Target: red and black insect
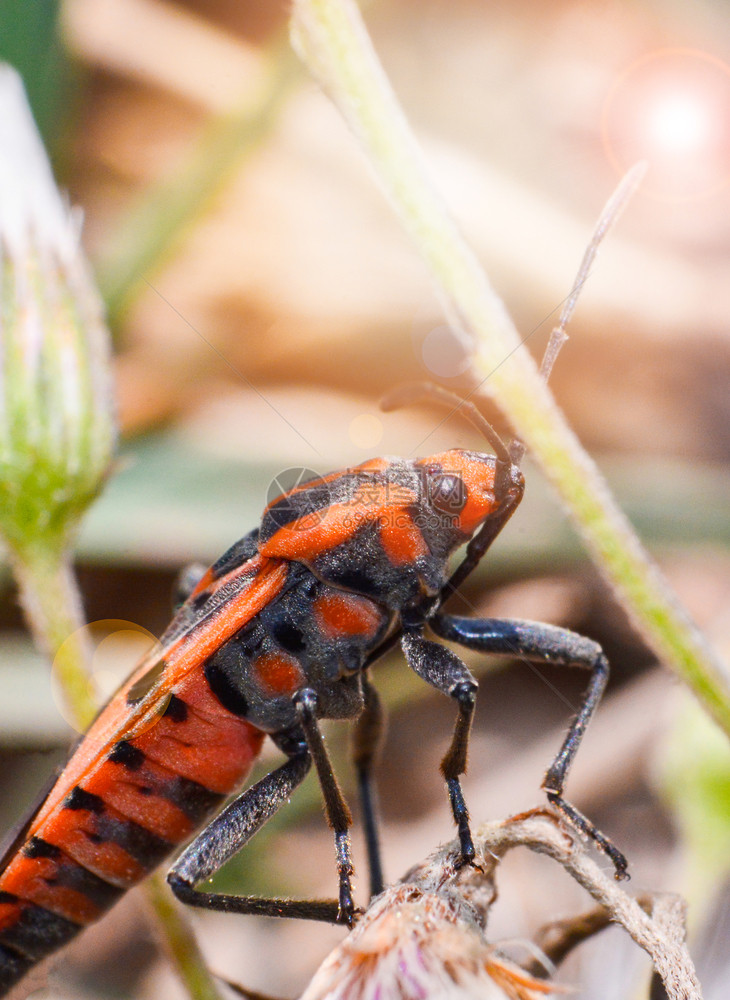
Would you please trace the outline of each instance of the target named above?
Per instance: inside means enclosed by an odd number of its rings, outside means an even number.
[[[597,643],[560,628],[521,620],[471,619],[443,613],[441,605],[476,566],[521,500],[524,480],[505,446],[472,407],[468,409],[496,451],[496,456],[455,449],[419,461],[379,458],[292,489],[266,507],[260,527],[241,539],[196,582],[161,641],[161,652],[147,658],[97,718],[51,789],[7,849],[0,863],[0,994],[4,994],[35,963],[67,942],[204,825],[170,870],[168,880],[176,896],[188,904],[225,911],[305,918],[352,924],[355,912],[351,886],[350,814],[331,767],[318,722],[322,719],[355,719],[355,757],[366,828],[372,893],[383,889],[370,778],[381,713],[367,668],[397,641],[414,672],[457,702],[458,712],[451,744],[441,764],[465,863],[473,861],[474,847],[459,778],[465,771],[477,682],[456,654],[426,637],[426,630],[474,650],[589,669],[590,679],[584,700],[543,783],[549,801],[612,858],[618,878],[626,873],[625,857],[563,797],[563,784],[585,729],[605,687],[609,664]],[[276,900],[198,892],[196,888],[240,849],[286,801],[314,763],[336,845],[339,900]],[[240,788],[267,734],[288,760],[221,809],[223,802]],[[467,541],[466,555],[450,577],[448,558]]]

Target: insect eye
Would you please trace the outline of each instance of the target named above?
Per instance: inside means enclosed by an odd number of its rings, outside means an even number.
[[[429,486],[429,494],[431,503],[436,510],[448,515],[457,515],[463,510],[467,499],[467,491],[462,479],[458,475],[441,474],[431,479]]]

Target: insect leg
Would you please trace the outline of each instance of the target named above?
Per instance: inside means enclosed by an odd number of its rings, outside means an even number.
[[[340,789],[327,752],[316,715],[317,695],[311,688],[303,688],[294,697],[300,725],[317,772],[323,796],[327,821],[334,833],[339,883],[339,905],[336,922],[352,926],[355,910],[352,893],[351,880],[353,873],[349,835],[349,828],[352,824],[351,814]]]
[[[477,682],[466,666],[454,653],[437,643],[424,639],[421,634],[421,629],[406,629],[402,635],[401,642],[408,664],[416,673],[439,690],[456,700],[459,709],[450,746],[441,763],[441,771],[446,781],[453,815],[458,829],[463,862],[471,864],[476,854],[469,824],[469,817],[460,782],[460,776],[466,772],[469,737],[476,701]]]
[[[363,673],[362,680],[364,707],[354,726],[352,741],[352,753],[357,775],[370,874],[370,897],[380,894],[383,890],[384,883],[378,835],[377,806],[372,777],[373,766],[379,755],[384,734],[385,714],[377,692]]]
[[[237,896],[197,891],[195,887],[208,878],[244,846],[268,819],[280,808],[303,779],[311,767],[311,757],[306,748],[300,745],[299,751],[278,769],[266,776],[227,806],[201,833],[178,858],[167,877],[172,890],[181,901],[189,905],[221,911],[337,922],[338,904],[333,900],[287,900]]]
[[[599,702],[608,680],[609,664],[601,648],[596,642],[563,628],[529,621],[490,619],[477,620],[464,617],[439,615],[429,622],[434,631],[442,637],[481,652],[513,655],[529,660],[566,666],[577,666],[590,671],[589,684],[579,709],[571,723],[561,748],[548,769],[542,784],[548,798],[569,820],[577,829],[592,839],[613,862],[617,879],[627,878],[627,859],[588,819],[563,797],[563,788],[572,763],[588,724]]]

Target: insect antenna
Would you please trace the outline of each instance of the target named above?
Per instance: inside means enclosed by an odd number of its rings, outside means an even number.
[[[633,166],[622,178],[603,208],[582,259],[570,293],[563,303],[557,325],[553,327],[540,364],[540,376],[547,385],[556,359],[568,337],[566,329],[575,309],[579,296],[590,274],[602,242],[621,214],[643,178],[648,168],[646,162],[642,161]],[[510,444],[509,448],[514,464],[519,465],[527,448],[521,439],[515,437]]]
[[[428,382],[414,381],[401,384],[381,399],[380,406],[383,411],[389,412],[422,400],[431,400],[441,404],[453,407],[452,415],[457,412],[463,413],[476,429],[482,433],[493,449],[499,464],[508,467],[513,465],[510,451],[496,431],[472,402],[463,398],[439,385]]]

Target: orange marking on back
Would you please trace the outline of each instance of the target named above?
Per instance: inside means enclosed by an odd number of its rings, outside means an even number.
[[[384,472],[391,466],[391,460],[380,457],[374,457],[357,466],[334,471],[324,476],[319,476],[309,481],[293,487],[275,498],[268,504],[263,513],[264,518],[269,510],[285,497],[290,497],[322,484],[327,484],[346,476],[360,472]]]
[[[22,854],[17,854],[3,874],[2,889],[43,907],[58,915],[80,924],[85,924],[95,921],[101,914],[102,910],[83,893],[65,886],[52,884],[52,880],[57,871],[57,863],[49,858],[30,858]]]
[[[311,560],[349,539],[361,528],[372,522],[387,523],[400,516],[402,508],[407,507],[417,500],[414,492],[397,484],[362,483],[349,503],[332,504],[325,509],[306,516],[280,528],[259,549],[264,556],[296,560]]]
[[[369,637],[376,635],[383,623],[385,616],[381,609],[369,599],[358,595],[342,593],[325,593],[313,603],[313,610],[320,628],[327,638],[336,638],[340,636],[353,635]]]
[[[133,674],[131,678],[101,713],[72,757],[32,823],[28,835],[34,834],[53,812],[62,807],[63,800],[77,783],[87,787],[86,777],[105,765],[106,755],[120,739],[128,739],[157,725],[171,692],[192,672],[199,668],[209,656],[257,614],[259,610],[278,594],[286,579],[288,568],[285,562],[257,557],[247,564],[241,591],[231,597],[229,601],[161,651],[157,649]],[[162,655],[168,665],[159,681],[139,703],[130,706],[126,702],[126,693]],[[245,741],[250,753],[256,742],[249,737]],[[248,580],[253,567],[257,574]]]
[[[353,471],[359,472],[360,471],[385,472],[392,464],[391,460],[381,457],[375,457],[358,465]]]
[[[397,567],[413,563],[417,557],[429,555],[429,549],[420,530],[408,513],[402,511],[396,518],[388,521],[381,526],[380,537],[383,548],[390,562]]]
[[[269,503],[264,510],[262,517],[266,516],[267,512],[284,498],[289,497],[317,486],[324,483],[325,484],[336,480],[350,471],[349,469],[337,470],[321,477],[318,476],[304,483],[302,483],[280,494]]]
[[[294,694],[305,683],[306,678],[301,666],[294,657],[284,653],[264,653],[251,663],[251,668],[262,693],[271,697]]]

